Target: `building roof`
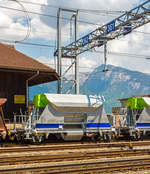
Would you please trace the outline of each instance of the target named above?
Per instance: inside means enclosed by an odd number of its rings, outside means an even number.
[[[30,80],[29,84],[30,86],[47,82],[58,80],[58,75],[55,70],[55,69],[52,68],[43,64],[36,60],[18,51],[12,46],[0,43],[0,71],[5,71],[18,72],[22,73],[21,72],[27,75],[27,78],[31,77],[33,75],[39,71],[39,75],[34,79]]]
[[[142,94],[140,95],[133,95],[133,97],[150,97],[150,94]]]
[[[124,98],[120,99],[117,100],[121,101],[125,101],[129,99],[130,98]]]

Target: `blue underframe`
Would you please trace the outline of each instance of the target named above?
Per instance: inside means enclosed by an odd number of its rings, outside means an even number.
[[[63,126],[65,125],[61,123],[57,123],[45,124],[38,123],[38,125],[37,123],[35,128],[37,129],[41,129],[44,128],[42,129],[50,128],[54,128],[58,129],[60,125],[61,126]],[[87,123],[86,126],[86,128],[110,128],[111,127],[110,123]]]
[[[86,128],[98,128],[102,127],[106,128],[107,127],[111,127],[110,124],[111,123],[88,123],[86,126]]]
[[[59,128],[59,126],[64,126],[64,124],[55,123],[49,124],[38,124],[40,123],[36,124],[36,128],[38,129],[41,128],[39,129],[44,128]]]
[[[150,123],[136,123],[136,127],[150,127]]]

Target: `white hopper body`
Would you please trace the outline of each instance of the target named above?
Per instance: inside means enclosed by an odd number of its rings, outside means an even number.
[[[89,133],[96,132],[96,133],[103,129],[110,129],[110,126],[106,113],[105,113],[101,97],[90,95],[91,96],[83,95],[59,94],[44,94],[49,102],[48,103],[44,109],[36,123],[35,127],[37,131],[46,131],[52,133],[60,133],[63,139],[66,140],[80,140],[83,136],[84,134]]]

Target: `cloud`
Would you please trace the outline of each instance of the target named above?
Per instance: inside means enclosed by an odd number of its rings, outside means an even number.
[[[84,57],[80,57],[82,58],[79,58],[79,72],[83,73],[84,72],[89,72],[93,71],[93,69],[97,66],[97,62],[89,58]],[[54,59],[50,58],[48,58],[43,56],[42,56],[36,59],[42,63],[46,64],[46,65],[51,67],[55,69],[57,69],[57,60],[53,58]],[[63,71],[62,74],[67,70],[72,63],[72,60],[68,59],[63,59],[62,62],[63,66],[62,67]],[[75,70],[74,69],[74,65],[73,68],[68,71],[66,75],[73,74]]]
[[[146,59],[146,57],[150,57],[150,50],[148,49],[146,49],[150,46],[149,39],[150,35],[146,35],[139,32],[132,32],[132,33],[121,39],[116,40],[118,39],[112,41],[108,43],[108,51],[112,52],[123,53],[127,53],[127,55],[125,56],[119,54],[117,55],[110,55],[112,54],[107,55],[108,59],[108,64],[116,65],[117,66],[121,66],[125,68],[127,68],[131,70],[135,70],[140,71],[146,73],[150,73],[150,68],[149,70],[150,65],[150,61]],[[148,30],[149,27],[150,29],[150,24],[147,24],[139,29],[138,31],[146,31],[145,28]],[[133,56],[130,55],[132,54]]]
[[[31,25],[32,27],[31,38],[37,38],[37,37],[45,39],[55,40],[56,36],[57,16],[57,8],[51,8],[48,6],[36,5],[28,3],[24,3],[20,2],[28,12],[29,11],[45,14],[52,16],[50,17],[43,16],[39,15],[36,15],[29,13]],[[68,8],[74,8],[100,10],[108,10],[112,9],[115,10],[126,9],[130,8],[133,4],[138,2],[138,0],[132,0],[132,3],[127,0],[126,1],[112,0],[101,1],[97,0],[92,1],[90,0],[75,0],[77,1],[71,0],[68,1],[64,0],[32,0],[29,2],[33,3],[39,3],[52,6]],[[11,24],[9,22],[10,27],[12,23],[13,25],[14,23],[13,28],[8,27],[10,31],[8,32],[13,34],[16,37],[13,37],[13,39],[18,36],[16,34],[20,29],[19,35],[20,35],[24,36],[23,31],[25,32],[27,29],[24,24],[28,21],[25,19],[26,13],[7,9],[1,9],[1,14],[8,18],[10,20],[5,20],[11,22]],[[79,11],[79,21],[85,21],[94,23],[98,23],[101,25],[105,23],[111,19],[115,17],[115,16],[111,16],[107,14],[103,15],[99,14],[100,15],[95,15],[87,13],[83,13]],[[98,26],[83,23],[79,23],[79,35],[83,35],[95,29]],[[64,41],[68,40],[68,36],[70,31],[70,25],[69,27],[70,20],[62,20],[63,34],[65,33],[66,34],[62,36]],[[22,6],[21,6],[17,3],[14,1],[0,1],[0,4],[6,7],[9,7],[17,9],[23,10]],[[70,14],[62,12],[62,17],[70,19],[72,15],[70,12]],[[19,22],[20,24],[19,28],[17,28],[18,26],[17,25]],[[23,1],[28,2],[30,1],[25,0]],[[5,35],[8,31],[8,28],[6,33],[5,31]],[[17,32],[14,32],[14,30],[17,30]],[[16,24],[17,27],[16,28],[15,25]],[[11,34],[9,34],[10,38]],[[3,16],[2,19],[0,20],[3,20]]]
[[[56,61],[54,59],[45,57],[43,56],[41,56],[37,58],[38,61],[45,64],[46,65],[51,67],[55,69],[56,69]]]
[[[30,35],[30,40],[39,39],[43,39],[50,42],[55,41],[57,33],[56,31],[57,17],[57,8],[53,8],[46,6],[27,4],[29,3],[22,3],[27,11],[31,11],[39,13],[46,14],[50,15],[52,17],[47,17],[39,15],[36,15],[29,13],[32,29]],[[71,0],[68,1],[64,0],[31,0],[30,2],[38,3],[65,8],[69,8],[101,10],[113,11],[122,10],[126,11],[138,5],[142,1],[136,0],[128,0],[124,1],[116,0],[75,0],[77,1]],[[1,9],[0,14],[0,24],[1,30],[0,35],[0,39],[15,40],[19,40],[23,39],[26,35],[27,31],[27,21],[25,17],[26,16],[24,12],[14,11],[6,9]],[[118,40],[114,40],[108,43],[108,51],[121,53],[137,54],[146,55],[150,57],[149,43],[149,39],[150,35],[136,32],[132,32],[132,33]],[[84,13],[81,11],[79,11],[79,36],[82,36],[96,29],[97,27],[102,25],[122,14],[117,13],[113,14],[101,13],[97,14],[89,13]],[[143,72],[150,73],[150,61],[136,57],[113,55],[108,55],[108,64],[120,66],[134,70],[138,70]],[[95,67],[103,63],[103,54],[91,53],[80,55],[79,61],[80,63],[80,71],[83,72],[89,72]],[[70,41],[70,20],[62,20],[62,45],[67,45]],[[13,8],[22,9],[22,7],[15,2],[7,1],[0,1],[0,5]],[[44,62],[49,61],[46,63],[54,64],[53,59],[41,57],[39,56],[39,60]],[[148,24],[138,29],[138,31],[149,32],[150,28],[150,24]],[[72,14],[63,13],[61,17],[70,19]],[[98,23],[99,25],[95,25],[83,23],[83,21],[94,23]],[[66,60],[63,64],[69,64],[72,62],[70,60]],[[97,50],[103,51],[103,48],[97,48]],[[28,0],[23,0],[28,2]]]
[[[101,1],[97,0],[90,1],[92,0],[75,0],[77,1],[71,0],[68,1],[64,0],[47,0],[47,4],[50,6],[56,6],[61,8],[76,9],[89,9],[101,11],[101,10],[105,10],[109,12],[109,10],[111,11],[115,11],[120,10],[118,11],[125,10],[123,11],[128,10],[132,8],[134,4],[139,2],[139,0],[128,0],[124,1],[116,0],[105,0]],[[123,13],[119,14],[119,13],[109,15],[111,14],[107,13],[104,14],[100,13],[96,14],[90,13],[82,13],[84,12],[79,10],[79,32],[86,34],[87,33],[94,30],[95,29],[99,26],[101,26],[113,19],[122,14]],[[54,16],[56,16],[51,19],[41,16],[40,18],[43,22],[44,23],[51,27],[56,29],[57,25],[56,18],[55,18],[57,15],[57,9],[55,8],[51,8],[47,6],[45,6],[41,8],[41,9],[44,14],[48,14]],[[67,13],[62,11],[61,15],[63,18],[67,18],[69,20],[63,19],[62,20],[62,26],[65,28],[66,25],[70,23],[70,19],[72,15],[72,13]],[[83,21],[87,22],[88,23],[98,24],[100,25],[95,25],[83,23]]]
[[[1,28],[5,28],[9,27],[12,22],[13,21],[9,18],[10,17],[5,14],[1,12],[0,13],[1,18],[0,21],[0,26]]]
[[[19,22],[14,22],[13,19],[14,18],[12,18],[8,15],[4,13],[1,10],[0,14],[1,18],[0,19],[0,29],[1,27],[0,34],[0,39],[9,40],[20,40],[24,38],[26,34],[27,28],[27,27],[23,25]]]
[[[96,61],[91,59],[92,58],[82,57],[79,59],[80,71],[81,72],[90,72],[97,66],[97,62]]]

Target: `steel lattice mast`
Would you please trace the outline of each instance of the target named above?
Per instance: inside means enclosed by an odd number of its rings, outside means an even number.
[[[106,41],[112,40],[120,36],[125,35],[129,33],[133,30],[146,24],[150,22],[150,0],[149,0],[136,7],[115,19],[103,26],[98,28],[92,32],[85,36],[79,39],[75,42],[73,42],[67,46],[63,47],[62,48],[62,57],[67,58],[71,58],[75,57],[80,54],[84,52],[92,49],[96,47],[99,47],[104,45]]]

